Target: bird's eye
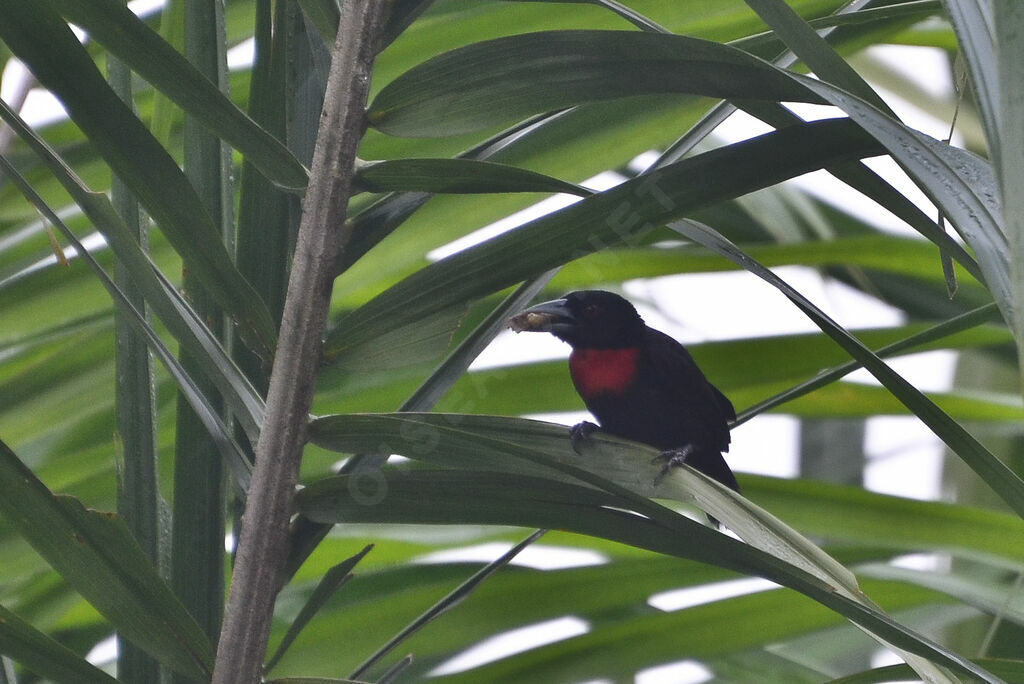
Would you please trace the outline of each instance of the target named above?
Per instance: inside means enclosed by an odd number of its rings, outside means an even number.
[[[598,314],[599,310],[598,305],[594,304],[589,304],[584,309],[584,316],[589,318],[593,318]]]

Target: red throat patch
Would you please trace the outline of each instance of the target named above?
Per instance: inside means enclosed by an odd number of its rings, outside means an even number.
[[[578,393],[585,398],[603,393],[616,393],[624,391],[632,381],[637,371],[637,347],[618,349],[577,349],[571,353],[569,361],[571,376]]]

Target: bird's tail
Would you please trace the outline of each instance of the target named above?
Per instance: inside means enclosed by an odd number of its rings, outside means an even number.
[[[697,470],[735,491],[739,493],[740,489],[734,474],[719,451],[713,449],[697,448],[688,455],[685,462]]]

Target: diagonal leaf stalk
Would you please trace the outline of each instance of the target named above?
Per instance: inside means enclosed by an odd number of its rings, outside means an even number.
[[[768,24],[779,39],[818,77],[861,97],[895,119],[895,114],[873,88],[844,60],[836,52],[797,12],[780,0],[746,0],[747,4]],[[857,4],[867,4],[861,0]]]
[[[737,110],[737,106],[729,101],[722,101],[713,107],[686,133],[666,148],[651,167],[656,168],[678,161],[689,153]],[[797,62],[797,57],[791,50],[787,50],[772,60],[772,64],[780,68],[787,68]],[[826,20],[837,18],[856,11],[868,2],[868,0],[855,0],[835,14],[822,18]],[[833,24],[822,30],[822,35],[826,36],[836,29]],[[783,110],[781,105],[766,102],[766,106],[776,106]],[[737,41],[732,44],[738,47],[742,41]]]
[[[767,0],[747,0],[749,4],[784,38],[788,35],[794,39],[786,44],[800,50],[788,50],[771,62],[776,66],[784,69],[794,64],[799,56],[822,78],[830,76],[839,85],[844,85],[852,92],[861,93],[891,116],[896,117],[871,87],[842,60],[838,58],[825,39],[844,18],[848,20],[860,14],[859,20],[892,10],[888,8],[864,9],[870,0],[853,0],[835,14],[816,20],[815,25],[830,21],[818,31],[812,29],[786,6]],[[976,261],[901,193],[861,162],[852,162],[841,167],[828,169],[830,173],[873,199],[940,246],[943,269],[951,273],[951,258],[955,257],[979,280],[983,280]],[[804,121],[777,102],[748,102],[742,104],[725,101],[716,105],[691,129],[663,152],[651,168],[657,168],[681,159],[740,107],[776,128]],[[927,2],[901,10],[916,13],[932,12],[940,9],[937,3]]]
[[[728,258],[778,289],[814,322],[823,332],[834,340],[876,377],[888,390],[919,418],[962,459],[1019,515],[1024,517],[1024,482],[1011,470],[961,426],[892,369],[852,335],[836,323],[793,288],[711,228],[693,221],[678,221],[669,225],[684,236]]]
[[[975,278],[983,279],[976,261],[915,205],[862,162],[853,162],[840,166],[826,169],[836,177],[875,201],[939,246],[944,269],[951,269],[951,258],[956,258]],[[805,121],[779,103],[747,100],[734,102],[725,101],[716,105],[689,131],[666,149],[652,167],[657,168],[681,159],[739,108],[760,119],[776,129]],[[893,11],[889,8],[863,9],[868,0],[855,0],[834,14],[816,21],[815,25],[828,20],[835,22],[855,17],[872,16]],[[810,31],[813,36],[803,35],[803,43],[819,43],[815,48],[801,44],[801,55],[811,52],[834,52],[825,39],[839,24],[830,22],[820,32]],[[870,92],[869,101],[880,102],[874,92],[855,72],[851,74],[842,67],[837,67],[838,84],[846,84],[852,92]],[[790,49],[771,62],[779,68],[786,68],[797,62],[798,55]],[[934,12],[940,8],[937,4],[929,2],[901,10],[916,13]],[[834,72],[827,66],[818,68],[818,76],[823,78],[822,68],[829,74]],[[758,4],[770,5],[766,0],[749,0]],[[800,17],[789,17],[789,21],[804,22]],[[893,114],[882,101],[882,111]],[[833,65],[832,57],[828,55],[825,61]],[[819,60],[808,62],[813,67]],[[780,11],[776,6],[772,11]]]
[[[329,569],[323,576],[307,602],[303,605],[298,614],[291,624],[274,653],[267,661],[264,667],[265,672],[272,671],[302,630],[339,588],[352,578],[352,570],[373,548],[373,544],[369,544],[358,553]]]
[[[974,309],[906,338],[875,350],[874,354],[880,358],[885,358],[909,351],[917,347],[984,323],[999,313],[994,302]],[[732,426],[736,427],[763,413],[839,380],[846,375],[864,366],[859,360],[852,360],[827,370],[822,371],[810,379],[764,400],[740,412]]]
[[[585,2],[603,7],[616,14],[643,30],[659,32],[665,32],[666,29],[652,20],[636,11],[614,0],[582,0]]]
[[[829,680],[826,684],[881,684],[915,679],[916,673],[905,664],[880,667]],[[1008,682],[1020,681],[1024,676],[1024,664],[1018,660],[1010,660],[994,658],[971,658],[972,662]]]
[[[1007,238],[1002,221],[999,194],[991,165],[973,154],[947,145],[894,121],[869,103],[831,84],[796,74],[790,74],[791,78],[817,93],[847,113],[851,119],[882,144],[891,156],[950,221],[975,253],[986,284],[1007,322],[1015,319]]]
[[[1017,569],[1016,576],[1009,590],[1005,595],[994,615],[990,624],[987,629],[979,652],[983,655],[988,653],[999,630],[1005,621],[1013,603],[1020,602],[1020,598],[1024,592],[1024,570]],[[1021,620],[1018,616],[1017,623]]]
[[[380,678],[376,684],[393,684],[404,669],[413,663],[413,659],[412,655],[407,655],[389,668]]]
[[[216,684],[250,684],[259,681],[275,602],[288,549],[288,524],[307,429],[307,419],[320,360],[334,274],[334,259],[350,237],[345,222],[358,145],[365,127],[364,110],[380,32],[392,3],[378,0],[350,0],[343,5],[318,133],[309,187],[306,194],[281,325],[281,335],[269,384],[266,416],[256,449],[256,463],[239,542],[236,563],[212,681]]]
[[[905,196],[863,162],[852,162],[824,169],[832,175],[888,211],[938,246],[944,267],[951,267],[951,258],[955,260],[980,282],[984,282],[984,275],[976,260],[961,244],[950,237],[947,232]],[[784,107],[749,101],[743,101],[737,105],[749,114],[775,128],[781,128],[805,121]]]
[[[862,98],[896,122],[900,120],[883,99],[804,19],[785,3],[778,0],[746,0],[748,5],[760,16],[817,77]],[[863,192],[863,181],[877,179],[876,186],[892,199],[896,199],[895,206],[906,211],[905,205],[910,204],[902,194],[892,190],[890,186],[862,165],[852,164],[844,175],[834,172],[837,177]],[[944,229],[932,230],[931,221],[926,221],[921,224],[935,235],[930,238],[940,246],[941,263],[946,276],[949,289],[951,293],[955,290],[951,251],[947,245],[956,243],[946,238]],[[866,193],[884,206],[888,205],[872,193]]]
[[[667,29],[640,13],[614,0],[563,0],[561,1],[574,2],[582,4],[591,4],[598,7],[602,7],[619,16],[642,30],[653,32],[670,33]],[[520,0],[526,2],[550,2],[553,0]]]
[[[403,629],[354,670],[349,676],[350,679],[357,679],[404,641],[433,621],[461,603],[485,580],[514,559],[521,551],[544,535],[546,530],[538,529],[499,557],[487,564],[421,615]]]

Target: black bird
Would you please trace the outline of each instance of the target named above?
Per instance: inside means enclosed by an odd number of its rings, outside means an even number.
[[[730,448],[729,421],[736,417],[732,403],[708,381],[687,350],[675,339],[646,325],[631,303],[614,293],[597,290],[571,292],[562,298],[531,307],[510,319],[510,327],[516,331],[548,332],[572,346],[569,364],[574,386],[604,432],[661,449],[666,469],[682,461],[737,492],[738,482],[721,454]],[[599,427],[586,421],[575,426],[571,433],[574,445]]]

